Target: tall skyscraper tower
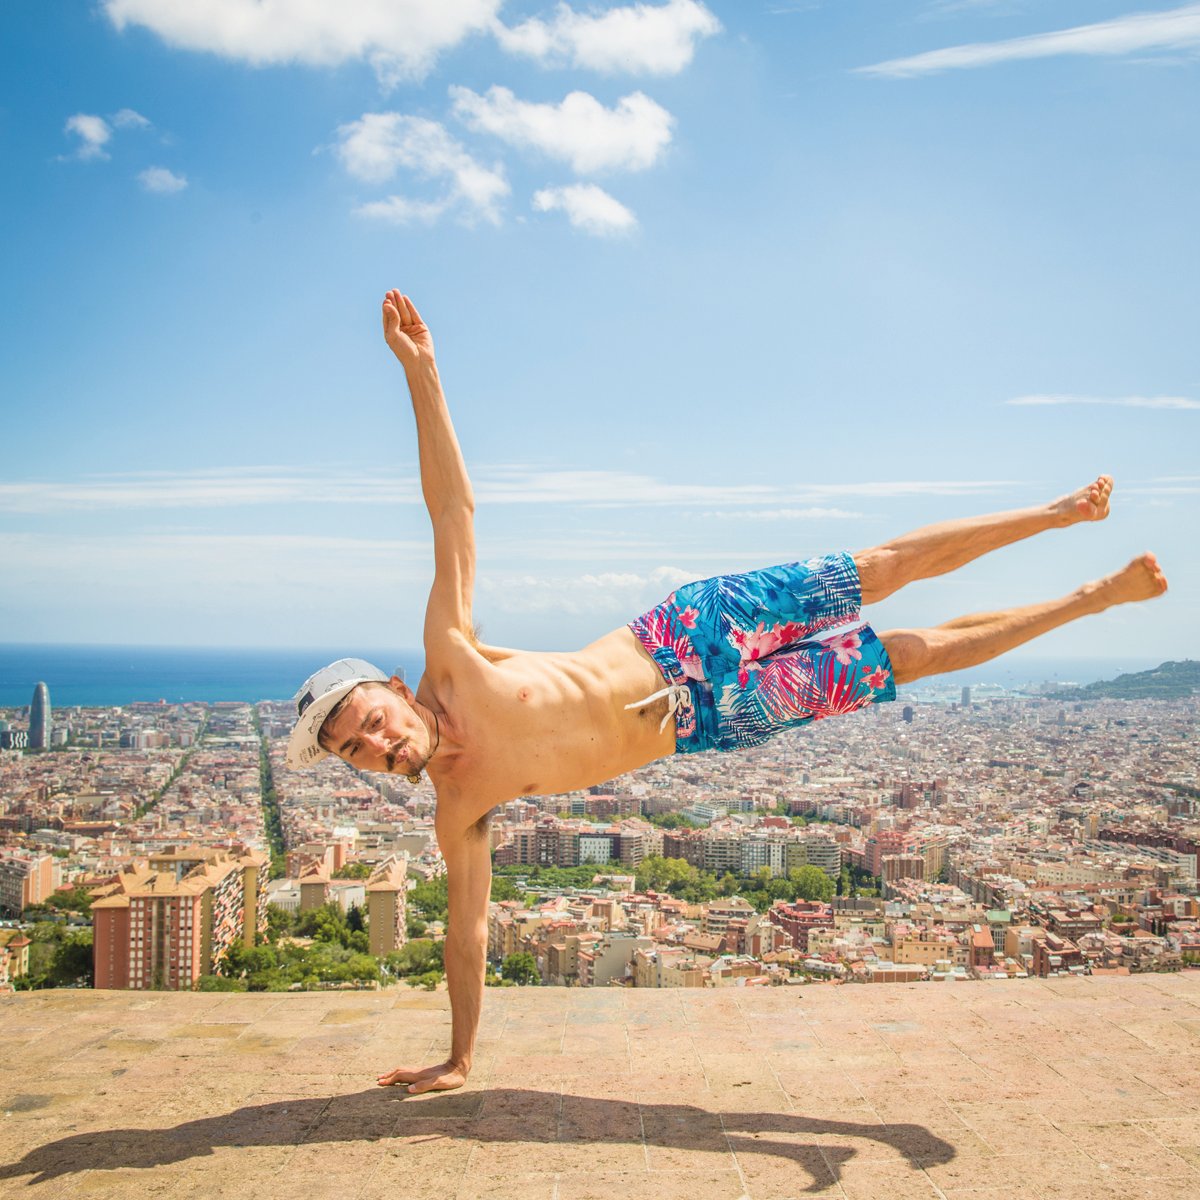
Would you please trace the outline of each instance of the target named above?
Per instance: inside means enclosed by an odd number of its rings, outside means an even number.
[[[963,686],[961,693],[961,707],[966,709],[971,707],[971,688],[968,686]]]
[[[51,738],[51,706],[47,684],[43,682],[37,682],[30,705],[29,748],[34,749],[44,749],[49,747]]]

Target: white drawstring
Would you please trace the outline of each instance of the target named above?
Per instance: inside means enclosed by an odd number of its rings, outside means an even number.
[[[661,723],[659,729],[660,733],[664,731],[668,723],[680,707],[691,707],[691,694],[686,684],[672,684],[648,697],[624,706],[626,710],[642,707],[650,704],[664,697],[668,697],[668,710]]]

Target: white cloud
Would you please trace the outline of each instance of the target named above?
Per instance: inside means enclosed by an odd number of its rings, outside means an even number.
[[[159,194],[173,194],[185,189],[188,185],[187,178],[162,167],[150,167],[139,173],[138,179],[144,189],[149,192]]]
[[[430,220],[455,207],[469,218],[479,217],[494,223],[499,221],[500,204],[511,190],[500,165],[489,168],[479,163],[436,121],[393,112],[365,114],[360,120],[340,127],[337,153],[348,173],[370,184],[389,181],[402,167],[424,178],[445,180],[449,190],[434,201],[421,201],[399,196],[363,204],[356,211],[362,215],[395,221]]]
[[[572,575],[537,575],[507,572],[484,572],[478,577],[483,609],[520,614],[550,612],[575,616],[588,616],[617,613],[613,620],[627,620],[630,613],[641,611],[658,602],[670,591],[697,578],[697,572],[670,566],[659,566],[648,572],[601,572]]]
[[[26,595],[48,598],[43,611],[27,611],[20,627],[45,629],[48,641],[57,622],[66,621],[82,640],[177,641],[182,620],[199,644],[324,644],[345,606],[345,581],[389,595],[389,613],[396,621],[379,640],[387,641],[400,629],[411,629],[417,634],[432,564],[427,539],[377,539],[277,534],[103,533],[0,534],[0,561],[5,562],[3,599],[7,609],[28,608]],[[87,579],[86,600],[80,601],[79,579]]]
[[[0,483],[0,512],[39,513],[81,509],[124,510],[217,507],[301,503],[329,491],[329,502],[352,502],[355,489],[332,473],[328,476],[266,468],[241,471],[227,470],[136,474],[86,478],[67,482],[42,482]],[[392,503],[420,500],[415,479],[406,483],[380,480],[360,482],[366,494]]]
[[[577,184],[568,186],[542,189],[533,195],[532,204],[535,210],[544,212],[558,210],[565,212],[572,226],[595,235],[618,235],[632,231],[637,225],[636,217],[630,210],[602,189],[592,184]]]
[[[639,91],[620,99],[614,109],[608,109],[587,92],[570,92],[559,105],[521,101],[507,88],[495,86],[482,96],[464,87],[451,87],[455,114],[473,130],[489,133],[516,147],[538,150],[551,158],[566,162],[579,174],[615,169],[640,171],[653,165],[671,140],[673,115]]]
[[[692,61],[697,41],[717,33],[721,27],[716,17],[698,0],[669,0],[663,5],[640,3],[613,8],[595,15],[577,13],[567,3],[559,3],[552,21],[532,18],[510,29],[497,22],[494,32],[500,44],[506,51],[534,59],[544,65],[568,65],[609,73],[664,75],[678,74]]]
[[[272,467],[146,473],[91,477],[69,481],[0,482],[0,512],[29,514],[74,510],[151,510],[241,506],[317,504],[420,505],[421,493],[417,476],[356,471],[351,478],[343,468],[307,471]],[[575,505],[598,508],[697,506],[729,512],[738,505],[785,510],[807,508],[846,498],[881,499],[917,496],[959,496],[988,494],[1012,489],[1013,481],[873,481],[803,485],[792,489],[761,484],[677,483],[625,472],[604,470],[543,470],[532,466],[481,466],[473,472],[476,495],[481,505]]]
[[[891,78],[908,78],[953,69],[986,66],[1001,62],[1070,55],[1115,56],[1138,52],[1188,49],[1200,46],[1200,5],[1192,4],[1162,12],[1137,13],[1102,22],[1074,27],[1059,31],[993,42],[966,44],[887,61],[858,69],[860,73]]]
[[[370,62],[385,85],[425,74],[440,53],[461,43],[469,35],[489,31],[503,0],[341,0],[337,4],[313,0],[102,0],[105,12],[119,30],[131,25],[150,29],[170,45],[258,65],[301,64],[327,67],[358,59]]]
[[[112,129],[106,120],[98,115],[78,113],[68,118],[63,131],[81,138],[75,156],[83,160],[107,159],[109,156],[105,148],[112,136]]]
[[[1021,0],[933,0],[922,15],[924,19],[958,15],[957,13],[1001,9],[1000,15],[1010,15],[1024,10]]]
[[[119,129],[134,128],[145,129],[150,127],[152,123],[145,116],[131,109],[125,108],[118,111],[112,118],[113,125]]]
[[[1106,406],[1166,410],[1200,410],[1200,401],[1183,397],[1149,397],[1135,396],[1115,398],[1106,398],[1067,394],[1033,394],[1010,399],[1005,403],[1015,406],[1045,406],[1078,405]]]
[[[782,508],[759,510],[731,510],[707,512],[701,515],[706,519],[729,519],[741,521],[814,520],[835,519],[858,519],[864,517],[863,513],[835,508],[811,506],[804,508]]]
[[[450,208],[452,201],[448,198],[432,201],[423,201],[399,195],[392,195],[383,200],[367,202],[357,206],[354,211],[357,215],[398,225],[419,223],[432,224]]]
[[[80,139],[74,154],[66,157],[84,160],[109,160],[108,147],[113,138],[114,130],[143,129],[151,127],[151,122],[135,110],[126,108],[120,110],[107,119],[96,114],[78,113],[68,118],[63,131]]]
[[[1200,484],[1171,484],[1164,485],[1137,487],[1131,487],[1122,489],[1125,494],[1140,495],[1193,495],[1200,494]]]

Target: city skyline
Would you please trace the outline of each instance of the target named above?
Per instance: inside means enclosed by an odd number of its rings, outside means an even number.
[[[281,5],[274,23],[240,0],[212,4],[203,23],[171,0],[103,0],[90,11],[10,6],[3,15],[5,177],[0,198],[13,229],[1,335],[6,433],[0,452],[0,617],[7,642],[329,647],[352,620],[355,643],[414,647],[432,567],[404,385],[378,334],[378,301],[389,285],[410,291],[430,323],[478,498],[480,565],[476,615],[488,640],[545,649],[580,644],[633,617],[687,578],[876,542],[926,522],[1045,500],[1108,470],[1118,481],[1107,524],[1042,538],[908,590],[868,614],[877,628],[934,623],[968,612],[1046,599],[1155,549],[1173,587],[1151,610],[1119,609],[1049,636],[1036,652],[1059,658],[1142,654],[1148,663],[1200,655],[1199,569],[1189,535],[1200,487],[1192,459],[1200,402],[1190,336],[1197,257],[1194,111],[1200,7],[1119,3],[701,3],[558,5],[483,0],[342,6],[337,23],[308,7]]]

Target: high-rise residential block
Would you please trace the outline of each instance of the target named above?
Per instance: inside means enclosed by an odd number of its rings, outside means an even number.
[[[92,905],[95,987],[147,990],[187,990],[203,975],[211,974],[236,940],[253,946],[256,931],[265,928],[268,856],[258,851],[239,854],[193,847],[180,851],[168,851],[121,873],[114,882],[97,889]]]
[[[372,873],[366,887],[369,925],[369,952],[376,957],[383,957],[402,946],[406,939],[406,913],[407,867],[403,859],[392,856],[380,864]]]
[[[53,856],[21,849],[0,849],[0,911],[16,916],[27,906],[45,901],[59,884],[60,872]]]

